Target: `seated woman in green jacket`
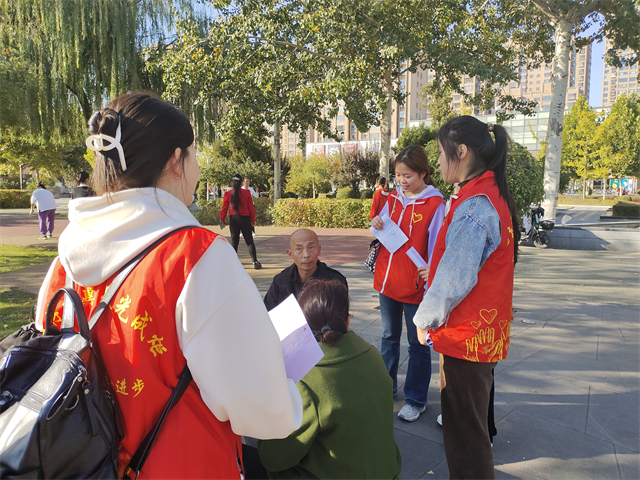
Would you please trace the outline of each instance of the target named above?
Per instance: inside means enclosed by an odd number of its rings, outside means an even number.
[[[301,427],[285,439],[258,441],[258,449],[260,458],[268,473],[269,478],[282,479],[296,478],[343,479],[389,479],[398,477],[401,469],[401,456],[394,439],[393,418],[393,386],[381,356],[375,348],[356,334],[348,331],[350,317],[348,291],[344,284],[335,280],[312,280],[305,285],[298,298],[302,310],[324,353],[324,357],[297,385],[302,397],[304,411]]]

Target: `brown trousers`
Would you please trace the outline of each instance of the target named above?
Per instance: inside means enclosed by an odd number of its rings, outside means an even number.
[[[492,371],[496,363],[478,363],[441,355],[440,360],[441,402],[444,446],[451,479],[495,479],[493,456],[487,422],[487,416],[490,400],[490,394],[493,381]]]

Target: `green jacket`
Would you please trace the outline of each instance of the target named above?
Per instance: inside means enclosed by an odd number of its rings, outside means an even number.
[[[401,456],[394,439],[392,381],[378,351],[354,332],[348,332],[333,347],[320,343],[325,356],[297,385],[302,397],[304,410],[301,427],[285,439],[258,441],[258,448],[261,460],[269,474],[269,478],[280,479],[309,478],[332,479],[389,479],[398,477],[401,469]]]

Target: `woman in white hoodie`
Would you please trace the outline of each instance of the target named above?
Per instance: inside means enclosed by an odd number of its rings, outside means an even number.
[[[123,284],[91,334],[99,350],[115,392],[125,426],[125,436],[120,446],[120,474],[151,427],[155,424],[186,363],[194,379],[163,425],[139,478],[241,478],[242,464],[240,434],[263,439],[284,438],[299,427],[302,413],[301,399],[294,382],[286,378],[280,343],[256,287],[239,262],[233,248],[221,237],[201,227],[188,211],[199,175],[192,127],[186,117],[174,107],[149,93],[135,93],[120,96],[90,118],[87,146],[97,152],[92,185],[97,195],[69,202],[69,225],[59,238],[59,256],[53,264],[40,291],[37,317],[41,326],[47,299],[71,277],[89,316],[93,312],[114,277],[125,264],[160,237],[180,227],[195,226],[172,235],[143,259]]]

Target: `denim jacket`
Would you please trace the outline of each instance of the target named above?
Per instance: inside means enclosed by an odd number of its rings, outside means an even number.
[[[476,195],[466,200],[456,208],[446,235],[446,249],[441,259],[431,285],[423,298],[414,317],[414,324],[424,330],[437,328],[447,320],[451,311],[465,298],[477,283],[478,273],[489,256],[496,250],[501,241],[500,220],[499,215],[487,197],[483,195]]]

